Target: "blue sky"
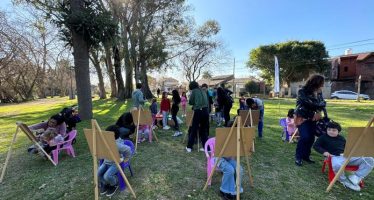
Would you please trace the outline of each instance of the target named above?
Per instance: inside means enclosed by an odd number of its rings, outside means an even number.
[[[230,0],[186,0],[194,9],[188,13],[195,18],[197,24],[200,25],[205,21],[211,19],[217,20],[221,26],[221,31],[218,36],[227,44],[228,50],[232,52],[232,57],[236,59],[236,68],[235,73],[236,77],[243,77],[252,74],[245,66],[250,50],[259,46],[263,45],[291,40],[319,40],[324,42],[329,52],[330,56],[334,56],[343,54],[345,49],[350,48],[356,53],[370,51],[374,51],[374,0],[358,0],[354,1],[342,0]],[[232,65],[219,70],[213,71],[214,75],[225,74],[232,73]],[[7,8],[11,0],[0,0],[0,8]],[[338,46],[333,46],[339,44],[352,42],[371,39],[367,41]]]
[[[244,64],[248,59],[248,55],[251,49],[263,45],[291,40],[321,40],[329,50],[330,57],[343,54],[345,49],[351,47],[354,53],[370,51],[374,51],[374,0],[359,0],[355,1],[341,0],[230,0],[188,0],[188,3],[192,5],[194,9],[191,13],[195,18],[197,24],[201,24],[205,21],[211,19],[217,20],[221,26],[221,31],[220,36],[228,45],[229,50],[232,52],[232,56],[236,58],[236,76],[240,76],[249,73]],[[363,40],[372,39],[364,42],[338,46],[333,45]],[[228,66],[222,73],[232,73],[232,66]],[[354,45],[361,45],[361,44],[372,43],[372,44],[352,47]],[[332,48],[344,47],[339,49],[332,49]]]

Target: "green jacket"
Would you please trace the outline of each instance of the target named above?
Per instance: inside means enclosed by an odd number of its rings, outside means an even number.
[[[203,108],[207,108],[208,106],[208,100],[206,92],[199,88],[197,88],[192,90],[192,93],[189,99],[189,104],[193,106],[193,110],[197,110]]]

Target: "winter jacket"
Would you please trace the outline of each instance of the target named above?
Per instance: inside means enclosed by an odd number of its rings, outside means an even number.
[[[295,113],[305,119],[312,119],[315,113],[315,112],[319,112],[325,109],[326,103],[322,96],[322,93],[317,94],[317,96],[318,97],[314,96],[313,92],[307,91],[303,86],[303,88],[299,90],[297,99],[296,104],[296,108]]]

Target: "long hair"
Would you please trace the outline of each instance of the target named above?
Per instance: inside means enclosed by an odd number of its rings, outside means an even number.
[[[172,98],[175,104],[179,104],[181,101],[181,97],[180,99],[179,92],[177,90],[173,90],[172,93]]]
[[[323,87],[324,83],[324,78],[325,80],[324,76],[317,74],[315,74],[308,78],[308,81],[307,79],[306,83],[304,87],[308,92],[314,92],[320,88]]]

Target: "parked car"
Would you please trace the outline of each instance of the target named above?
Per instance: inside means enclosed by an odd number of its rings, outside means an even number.
[[[349,99],[353,100],[357,99],[357,95],[359,95],[355,92],[347,90],[339,90],[341,91],[336,91],[331,94],[331,98],[334,99]],[[363,100],[367,100],[371,98],[368,95],[364,94],[360,94],[360,98],[365,99]]]

